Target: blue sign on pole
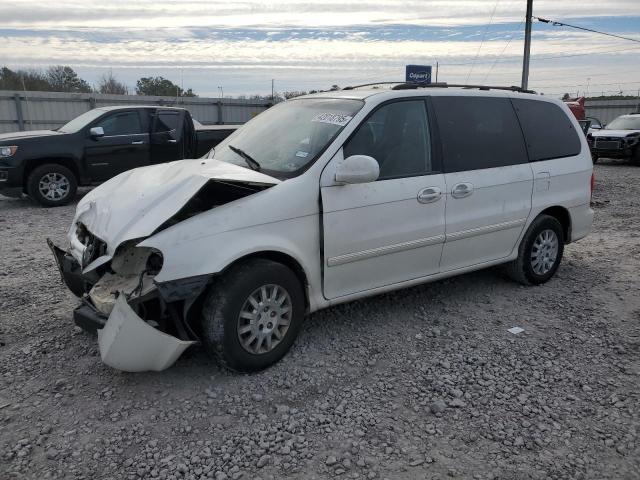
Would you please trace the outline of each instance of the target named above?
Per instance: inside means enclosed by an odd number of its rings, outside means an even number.
[[[431,84],[431,76],[432,68],[431,66],[411,65],[406,65],[406,82],[411,83],[416,83]]]

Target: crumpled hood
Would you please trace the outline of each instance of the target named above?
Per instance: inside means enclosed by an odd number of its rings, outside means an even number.
[[[591,134],[594,137],[610,137],[623,138],[629,135],[632,135],[640,133],[639,131],[631,130],[612,130],[602,129],[596,131]]]
[[[107,243],[107,256],[112,257],[118,245],[125,241],[149,236],[161,225],[175,214],[211,179],[258,184],[275,185],[281,181],[265,174],[232,164],[211,159],[179,160],[178,161],[130,170],[115,177],[88,193],[78,204],[75,216],[68,235],[72,244],[72,252],[77,259],[78,252],[73,251],[73,243],[77,222],[83,223],[92,234]]]

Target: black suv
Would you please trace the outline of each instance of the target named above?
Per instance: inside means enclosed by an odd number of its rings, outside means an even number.
[[[44,206],[59,206],[70,202],[74,197],[78,185],[93,185],[107,180],[122,172],[133,168],[187,158],[196,158],[203,155],[236,129],[238,125],[202,126],[196,127],[188,111],[181,108],[151,106],[94,108],[55,130],[30,131],[0,134],[0,193],[7,196],[18,196],[25,193]]]

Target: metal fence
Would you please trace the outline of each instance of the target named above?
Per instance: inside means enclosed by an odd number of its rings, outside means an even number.
[[[116,105],[150,105],[179,106],[189,110],[192,116],[203,124],[235,124],[244,123],[269,107],[270,103],[241,99],[227,99],[192,97],[173,97],[97,94],[82,94],[46,92],[0,91],[0,133],[26,130],[55,129],[88,110],[98,107]],[[587,115],[598,118],[603,122],[608,123],[619,115],[640,111],[640,98],[629,100],[587,100],[585,106]]]
[[[269,107],[269,103],[240,99],[224,99],[193,97],[175,97],[93,94],[83,94],[48,92],[32,92],[0,91],[0,133],[27,130],[54,129],[59,127],[83,113],[94,108],[115,105],[151,105],[178,106],[187,109],[195,119],[204,124],[237,124],[244,123]]]
[[[586,115],[592,117],[598,118],[601,122],[608,123],[612,120],[621,115],[637,112],[640,112],[640,98],[636,99],[620,100],[587,100],[585,103]]]

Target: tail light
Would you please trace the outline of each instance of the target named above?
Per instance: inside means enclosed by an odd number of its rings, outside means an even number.
[[[595,183],[595,174],[593,171],[590,180],[590,201],[592,200]]]

